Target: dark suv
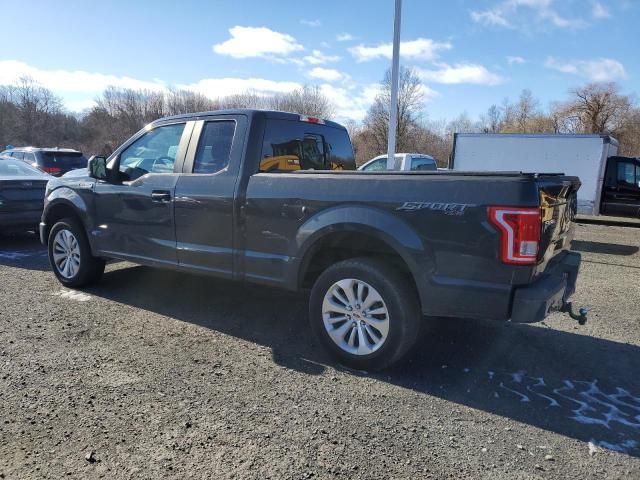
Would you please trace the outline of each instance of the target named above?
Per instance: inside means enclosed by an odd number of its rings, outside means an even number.
[[[81,152],[74,149],[52,148],[18,147],[6,150],[1,154],[22,160],[31,165],[49,174],[56,176],[60,176],[71,170],[87,167],[87,159]]]

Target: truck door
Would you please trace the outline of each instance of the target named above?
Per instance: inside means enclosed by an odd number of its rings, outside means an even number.
[[[612,157],[608,160],[607,171],[605,178],[605,184],[603,189],[602,212],[607,215],[633,217],[640,217],[640,160],[635,158],[617,157]]]
[[[97,249],[108,256],[130,258],[141,263],[175,264],[177,260],[174,221],[174,191],[193,123],[178,122],[155,127],[134,139],[108,162],[112,174],[109,181],[97,181],[94,188],[96,229],[93,233]]]
[[[218,115],[196,123],[183,168],[183,173],[177,181],[175,195],[175,220],[178,264],[224,277],[233,277],[234,231],[234,217],[235,195],[241,166],[247,119],[244,115]]]

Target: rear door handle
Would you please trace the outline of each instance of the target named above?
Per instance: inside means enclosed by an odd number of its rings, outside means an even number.
[[[170,202],[171,200],[171,193],[168,191],[158,190],[154,190],[151,194],[151,198],[153,202],[163,203]]]

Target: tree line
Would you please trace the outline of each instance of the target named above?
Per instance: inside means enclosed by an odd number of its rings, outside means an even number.
[[[634,96],[621,93],[618,85],[614,83],[591,83],[571,89],[564,100],[553,102],[545,109],[529,89],[524,89],[516,101],[505,98],[500,105],[491,105],[481,117],[474,121],[464,112],[451,121],[429,121],[424,108],[425,100],[420,78],[411,68],[400,68],[399,83],[397,140],[396,151],[427,153],[435,157],[441,166],[447,165],[455,133],[545,133],[568,134],[611,134],[620,141],[619,155],[640,156],[640,108]],[[381,84],[381,90],[361,125],[351,125],[351,133],[359,164],[386,152],[391,86],[390,73],[387,72]]]
[[[82,114],[66,112],[60,98],[30,78],[21,78],[14,86],[0,86],[0,144],[71,147],[79,149],[88,154],[108,154],[147,123],[165,116],[202,111],[237,108],[260,108],[293,112],[330,119],[335,115],[336,108],[317,86],[305,86],[286,94],[260,95],[252,91],[213,99],[196,92],[181,90],[150,91],[109,87],[97,98],[94,106]],[[500,105],[492,105],[475,121],[464,112],[449,122],[429,120],[425,106],[424,88],[418,75],[410,68],[400,68],[397,135],[397,151],[426,153],[435,157],[441,166],[446,166],[451,149],[454,133],[604,133],[614,135],[620,142],[620,155],[640,156],[640,108],[634,96],[623,94],[615,83],[591,83],[569,90],[564,100],[553,102],[545,109],[529,89],[523,90],[517,100],[504,99]],[[361,164],[377,155],[386,153],[388,132],[391,75],[387,72],[382,81],[380,90],[361,123],[346,122],[354,145],[357,163]]]
[[[329,118],[333,117],[333,107],[317,86],[304,86],[289,93],[266,96],[251,92],[211,99],[199,93],[183,90],[152,91],[109,87],[97,98],[94,106],[84,113],[68,113],[63,107],[62,100],[30,78],[22,78],[13,86],[0,86],[0,147],[7,145],[57,146],[80,149],[88,155],[95,154],[108,155],[133,134],[152,121],[166,116],[205,111],[239,108],[256,108],[297,112],[301,114]]]

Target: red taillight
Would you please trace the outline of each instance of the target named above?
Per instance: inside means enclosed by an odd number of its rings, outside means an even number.
[[[541,231],[541,213],[539,208],[488,207],[488,213],[491,223],[497,227],[501,234],[501,260],[505,263],[511,264],[528,265],[537,263]]]
[[[324,120],[321,119],[316,117],[312,117],[301,115],[300,116],[300,121],[311,123],[320,124],[325,124]]]
[[[46,166],[41,169],[47,173],[52,174],[57,174],[61,172],[62,171],[61,168],[57,167],[46,167]]]

